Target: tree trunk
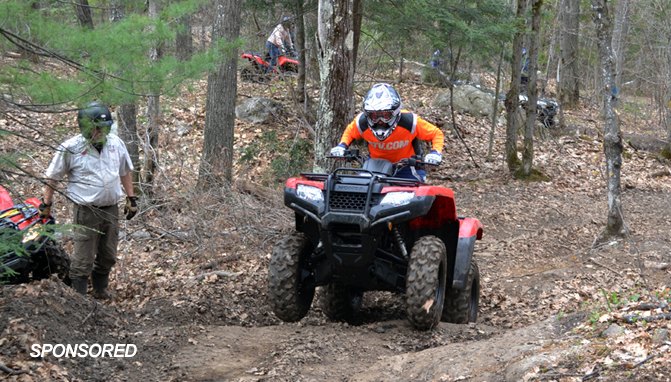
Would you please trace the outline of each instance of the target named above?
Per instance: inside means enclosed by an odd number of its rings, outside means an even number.
[[[505,53],[504,47],[502,47],[497,67],[497,72],[495,90],[495,98],[493,102],[492,125],[490,130],[488,148],[487,152],[486,161],[489,162],[492,160],[494,141],[496,127],[498,123],[498,114],[499,98],[501,87],[501,77],[503,64]],[[452,97],[453,93],[452,91],[452,87],[450,87],[451,91],[450,96]],[[452,104],[452,98],[451,101]]]
[[[137,131],[137,112],[135,103],[131,103],[127,104],[121,105],[117,108],[117,123],[119,136],[125,143],[133,164],[134,169],[133,174],[133,183],[138,185],[140,180],[141,166],[139,154],[139,141]]]
[[[318,13],[318,56],[320,71],[320,97],[315,130],[316,134],[314,146],[315,156],[314,170],[320,172],[326,171],[329,166],[329,161],[326,157],[331,147],[337,144],[344,128],[352,117],[353,107],[353,33],[352,29],[353,11],[353,0],[319,0]]]
[[[305,111],[308,104],[308,97],[306,93],[306,38],[304,16],[305,9],[303,4],[303,0],[295,0],[295,9],[296,19],[295,23],[296,27],[296,36],[295,47],[299,56],[299,60],[301,64],[298,69],[297,86],[298,101],[302,103]]]
[[[613,29],[613,39],[612,43],[615,60],[615,85],[617,89],[620,89],[623,82],[622,76],[623,74],[624,56],[625,50],[625,40],[628,33],[628,22],[630,10],[630,4],[629,0],[619,0],[617,2],[615,16],[615,23]]]
[[[661,91],[662,95],[661,103],[662,117],[662,123],[663,123],[667,133],[666,143],[662,153],[665,157],[671,159],[671,28],[667,27],[664,32],[664,39],[666,42],[666,47],[665,62],[664,66],[666,69],[662,75],[662,83],[664,84]]]
[[[621,236],[623,232],[624,224],[620,196],[621,192],[620,175],[622,160],[623,143],[614,106],[617,99],[613,93],[613,89],[615,85],[614,58],[611,44],[612,40],[612,22],[608,7],[608,0],[591,0],[594,24],[596,28],[597,42],[601,66],[602,88],[601,95],[603,103],[604,129],[604,149],[606,162],[608,211],[607,225],[602,237]]]
[[[191,21],[191,17],[187,15],[180,18],[179,21],[180,26],[175,37],[175,53],[178,60],[183,61],[187,61],[191,58],[193,51],[193,41]]]
[[[237,69],[238,53],[236,49],[228,52],[215,72],[211,73],[208,77],[203,151],[199,171],[198,187],[202,189],[209,189],[229,186],[233,177],[233,154],[235,119],[235,109],[237,93]],[[216,16],[213,28],[214,37],[232,44],[239,37],[241,24],[241,12],[242,0],[217,0],[216,5]]]
[[[363,16],[363,0],[353,0],[353,52],[352,56],[353,68],[353,73],[357,72],[356,71],[356,64],[358,53],[358,49],[360,38],[361,32],[361,28]]]
[[[76,13],[80,26],[90,29],[94,28],[91,11],[90,7],[87,0],[77,0],[74,4]]]
[[[514,172],[519,168],[520,162],[517,152],[517,118],[515,118],[519,104],[520,85],[521,73],[521,53],[524,31],[523,26],[520,26],[513,39],[512,71],[510,88],[506,96],[505,104],[507,117],[506,126],[505,158],[509,171]],[[526,1],[518,1],[516,13],[518,19],[523,19],[526,11]]]
[[[140,180],[140,175],[142,171],[142,165],[140,161],[139,150],[140,142],[137,131],[137,107],[135,102],[121,105],[117,108],[117,120],[119,136],[125,143],[134,167],[133,176],[133,184],[139,184]],[[109,17],[111,22],[116,22],[122,20],[125,16],[125,10],[121,0],[114,0],[110,2]]]
[[[559,100],[562,108],[570,109],[579,105],[579,90],[580,78],[578,54],[579,46],[579,30],[580,0],[562,0],[562,25],[560,43],[560,66],[558,90],[559,90]]]
[[[539,46],[540,26],[541,11],[543,0],[533,0],[532,11],[532,24],[531,33],[529,37],[530,44],[529,55],[530,60],[529,65],[528,101],[526,115],[526,119],[524,139],[524,148],[522,158],[522,175],[526,177],[530,176],[533,164],[534,130],[536,122],[536,108],[538,96],[537,93],[537,67]]]
[[[671,158],[671,30],[667,30],[667,40],[666,47],[667,45],[666,56],[666,74],[664,84],[664,100],[666,104],[662,106],[663,114],[663,122],[665,125],[667,133],[667,142],[664,151],[667,158]]]
[[[160,116],[160,89],[153,89],[147,99],[147,114],[148,120],[144,148],[144,163],[143,167],[144,173],[143,180],[144,192],[151,197],[153,194],[153,184],[159,161],[159,149],[158,144],[159,138]],[[158,0],[148,0],[148,14],[150,18],[155,19],[159,18],[159,9]],[[160,44],[151,48],[149,55],[150,62],[154,63],[159,61],[162,55],[162,48]]]

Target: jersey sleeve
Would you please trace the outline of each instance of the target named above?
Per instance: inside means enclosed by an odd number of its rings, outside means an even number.
[[[362,138],[359,127],[357,126],[357,122],[359,118],[358,114],[357,116],[346,128],[340,140],[340,142],[344,143],[348,146],[354,141]]]
[[[431,149],[439,152],[440,153],[442,152],[444,145],[444,134],[441,129],[429,122],[425,120],[418,116],[416,125],[417,131],[417,137],[422,140],[427,141],[431,141]]]

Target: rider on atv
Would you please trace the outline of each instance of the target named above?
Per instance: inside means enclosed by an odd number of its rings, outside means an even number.
[[[273,30],[266,42],[266,47],[270,57],[270,66],[266,69],[271,73],[278,64],[278,57],[284,53],[282,52],[293,52],[294,48],[290,32],[291,24],[291,18],[288,16],[284,16],[281,21]]]
[[[345,130],[338,145],[331,149],[331,155],[342,157],[352,141],[362,139],[366,141],[371,158],[379,158],[395,163],[407,158],[422,154],[421,141],[431,141],[431,152],[425,156],[424,161],[429,164],[439,165],[442,160],[441,152],[444,144],[444,134],[439,128],[423,119],[414,113],[401,109],[401,99],[397,91],[390,85],[386,83],[379,83],[372,86],[365,97],[363,104],[363,112],[356,116]],[[403,178],[416,179],[424,182],[426,178],[426,171],[410,166],[406,166],[399,170],[394,176]]]

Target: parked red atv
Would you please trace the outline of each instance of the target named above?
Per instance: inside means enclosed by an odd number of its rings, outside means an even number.
[[[344,158],[349,162],[359,162],[362,168],[341,167],[328,174],[303,173],[300,177],[287,180],[284,193],[285,204],[295,211],[295,232],[279,242],[273,250],[269,267],[269,301],[276,316],[284,321],[293,322],[302,319],[311,307],[316,287],[322,287],[322,310],[331,319],[356,323],[364,292],[378,290],[405,294],[407,319],[420,331],[435,327],[441,321],[463,323],[476,321],[479,304],[480,278],[478,266],[473,254],[475,241],[482,238],[482,225],[477,219],[458,217],[452,189],[428,185],[419,181],[394,177],[395,172],[404,166],[420,167],[427,164],[413,158],[394,164],[382,159],[363,159],[356,150],[347,151]]]
[[[240,56],[247,60],[249,64],[244,66],[241,70],[241,78],[246,81],[258,82],[259,83],[265,82],[271,79],[272,72],[269,71],[270,65],[270,56],[267,52],[263,57],[261,53],[253,52],[245,52]],[[293,74],[297,73],[300,62],[294,58],[283,54],[278,57],[278,63],[273,73],[286,74]]]
[[[47,278],[52,274],[57,274],[59,278],[69,284],[70,258],[62,247],[54,238],[54,233],[49,226],[55,223],[54,217],[40,218],[38,208],[41,202],[36,198],[29,198],[24,203],[15,204],[6,189],[0,185],[0,284],[18,284]]]

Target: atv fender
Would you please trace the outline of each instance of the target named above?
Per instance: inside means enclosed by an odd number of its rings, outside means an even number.
[[[452,288],[461,290],[465,288],[468,274],[474,250],[475,241],[481,239],[483,230],[481,222],[474,218],[459,218],[460,222],[459,232],[454,269]]]

